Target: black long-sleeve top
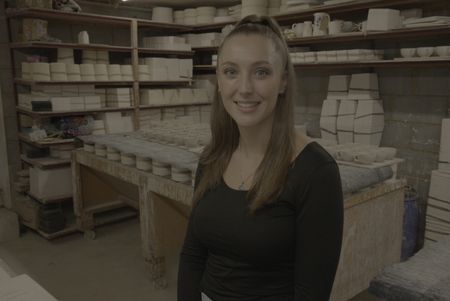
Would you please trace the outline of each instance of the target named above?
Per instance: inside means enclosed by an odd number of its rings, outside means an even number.
[[[284,189],[280,197],[272,204],[259,209],[253,214],[249,213],[246,191],[241,191],[230,188],[224,181],[217,187],[207,192],[192,210],[184,244],[181,252],[178,279],[178,301],[201,301],[201,291],[214,301],[257,301],[320,301],[329,299],[340,255],[343,223],[343,198],[338,167],[334,160],[319,144],[311,142],[292,162]]]

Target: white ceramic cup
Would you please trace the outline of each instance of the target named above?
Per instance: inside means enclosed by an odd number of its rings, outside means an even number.
[[[401,55],[403,58],[407,58],[414,57],[416,54],[416,50],[417,52],[416,48],[401,48],[400,51]]]
[[[330,35],[334,35],[337,34],[342,33],[343,26],[344,22],[343,20],[334,20],[330,22],[329,27],[329,33]]]
[[[316,12],[318,13],[314,13],[314,21],[313,32],[313,36],[320,36],[327,35],[328,33],[329,26],[330,22],[330,15],[326,13],[322,12]]]
[[[434,47],[418,47],[417,50],[417,54],[421,57],[431,57],[433,55],[434,51]]]
[[[295,23],[292,25],[292,29],[294,32],[296,37],[298,38],[303,36],[304,24],[305,23]]]
[[[355,24],[353,22],[349,21],[344,21],[343,24],[342,31],[345,32],[352,32],[354,30]]]
[[[302,36],[304,37],[308,37],[312,36],[313,32],[312,22],[310,21],[305,21],[303,27],[303,32]]]

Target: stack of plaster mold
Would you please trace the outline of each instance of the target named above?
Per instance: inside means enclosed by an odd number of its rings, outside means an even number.
[[[34,86],[29,94],[18,94],[18,105],[23,108],[28,109],[33,109],[33,102],[50,102],[51,111],[57,112],[60,111],[71,111],[94,110],[102,107],[100,97],[96,95],[95,88],[93,85],[63,85],[59,86],[47,85],[41,85],[37,86]]]
[[[110,89],[106,89],[106,101],[107,107],[120,108],[126,108],[131,106],[132,98],[132,89],[128,88],[108,88]]]
[[[193,48],[198,47],[196,48],[203,47],[218,47],[221,43],[223,39],[223,35],[222,33],[214,32],[209,32],[211,33],[192,34],[188,34],[184,35],[184,36],[188,42]]]
[[[148,74],[151,80],[158,81],[165,81],[170,80],[174,81],[191,79],[193,76],[193,64],[192,59],[181,59],[159,58],[145,58],[144,62],[149,68]],[[144,71],[144,67],[141,67],[143,71],[139,73],[143,73],[145,77]]]
[[[144,37],[142,44],[144,48],[157,49],[175,50],[184,51],[191,51],[191,45],[186,42],[186,38],[177,36],[157,36],[155,37]]]
[[[354,142],[357,143],[375,145],[380,145],[381,140],[384,127],[384,113],[382,101],[379,97],[378,78],[376,73],[364,73],[360,74],[353,74],[350,85],[349,94],[349,99],[358,99],[358,105],[355,113],[354,128]]]
[[[320,122],[321,134],[321,138],[338,142],[338,115],[341,115],[341,118],[343,118],[344,109],[340,113],[340,105],[342,100],[347,100],[349,83],[350,81],[350,76],[346,75],[332,75],[329,79],[327,99],[324,100],[321,112]],[[341,127],[340,129],[341,133],[343,130]],[[354,131],[352,127],[351,132]],[[343,125],[341,121],[341,126]]]
[[[105,131],[106,134],[127,133],[133,131],[133,121],[131,116],[121,112],[106,112],[99,115],[98,120],[103,120],[103,125],[101,121],[96,122],[96,129],[101,132]]]
[[[353,74],[351,78],[347,75],[340,75],[330,76],[327,98],[323,104],[320,122],[322,138],[336,141],[340,144],[356,142],[357,143],[371,145],[380,145],[382,134],[384,127],[384,113],[382,102],[379,98],[377,74],[371,73],[364,73],[362,74]]]

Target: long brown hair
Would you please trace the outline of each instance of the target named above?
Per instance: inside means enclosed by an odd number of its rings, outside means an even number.
[[[280,28],[271,17],[251,15],[246,17],[236,24],[234,28],[224,39],[218,50],[219,59],[223,46],[230,37],[238,34],[251,35],[261,35],[271,40],[285,65],[284,73],[287,78],[287,84],[284,93],[280,94],[274,112],[274,119],[268,147],[262,161],[256,170],[253,183],[247,195],[250,211],[253,212],[267,204],[274,202],[281,193],[288,174],[289,168],[294,151],[294,115],[295,73],[289,55],[288,48]],[[238,146],[240,134],[236,123],[225,109],[216,84],[215,97],[212,104],[211,117],[211,127],[212,139],[200,156],[199,165],[201,169],[201,174],[194,193],[194,204],[209,190],[219,185],[233,153]]]

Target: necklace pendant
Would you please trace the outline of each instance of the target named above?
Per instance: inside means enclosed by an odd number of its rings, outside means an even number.
[[[244,180],[243,183],[242,181],[238,188],[240,190],[244,190],[244,186],[245,182]]]

